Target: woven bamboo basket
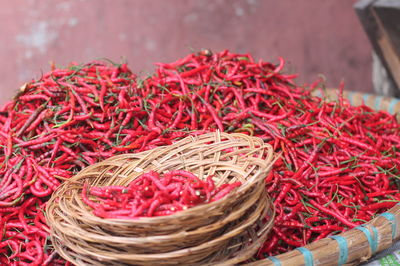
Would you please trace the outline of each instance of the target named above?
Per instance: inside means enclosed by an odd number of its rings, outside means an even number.
[[[248,264],[250,266],[260,265],[289,266],[299,266],[303,265],[307,266],[322,265],[326,266],[335,265],[356,265],[367,260],[377,253],[391,247],[394,242],[400,240],[400,205],[397,205],[365,224],[352,229],[339,235],[322,239],[305,246],[283,254]],[[343,96],[347,98],[352,105],[359,105],[364,104],[376,110],[384,110],[396,116],[400,122],[400,100],[398,99],[360,93],[356,92],[344,91]],[[337,100],[337,90],[326,90],[325,95],[329,100]],[[316,91],[315,96],[322,96],[320,91]]]
[[[275,157],[272,147],[264,143],[261,139],[241,134],[231,134],[214,132],[194,137],[188,137],[174,144],[139,153],[116,156],[86,168],[63,184],[52,196],[46,207],[46,218],[51,231],[51,240],[57,252],[65,259],[79,265],[129,265],[182,264],[186,265],[225,264],[235,264],[249,259],[260,247],[273,225],[274,209],[266,192],[264,180],[272,165]],[[161,173],[177,169],[187,170],[202,178],[213,175],[217,185],[239,181],[243,184],[220,200],[181,211],[169,216],[151,217],[144,217],[133,220],[105,219],[93,215],[91,210],[83,202],[80,195],[85,181],[93,186],[126,185],[143,173],[152,170]]]

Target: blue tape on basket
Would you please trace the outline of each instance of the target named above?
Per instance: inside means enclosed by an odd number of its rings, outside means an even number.
[[[376,228],[372,226],[370,226],[373,232],[373,236],[371,233],[368,229],[363,226],[365,225],[361,225],[354,228],[361,231],[362,231],[366,237],[369,243],[371,250],[373,254],[376,253],[378,245],[378,232]]]
[[[350,105],[354,105],[353,99],[353,95],[354,93],[353,92],[349,92],[347,97],[349,101]]]
[[[323,95],[321,91],[320,90],[316,90],[318,91],[315,91],[315,96],[322,98]]]
[[[385,218],[391,223],[392,227],[392,240],[394,239],[396,235],[397,223],[396,217],[391,213],[387,212],[385,212],[379,215]]]
[[[346,238],[342,236],[336,235],[335,236],[331,236],[329,237],[335,240],[336,240],[339,246],[339,255],[338,264],[339,266],[343,265],[347,262],[348,258],[348,246]]]
[[[396,104],[400,102],[398,99],[392,99],[390,103],[388,108],[388,112],[391,114],[394,114],[394,108],[396,105]]]
[[[382,96],[376,96],[374,104],[374,109],[376,110],[380,110],[381,106],[382,98]]]
[[[376,252],[378,248],[378,231],[376,227],[372,226],[371,227],[374,234],[374,242],[376,245],[374,248],[375,251],[373,252]]]
[[[275,266],[281,266],[281,263],[279,259],[273,256],[271,256],[267,258],[272,261],[274,265]]]
[[[363,94],[363,98],[362,96],[363,100],[363,103],[366,104],[368,100],[368,99],[370,96],[370,94]]]
[[[312,266],[314,265],[313,261],[313,257],[312,252],[308,249],[304,247],[298,247],[300,248],[295,248],[303,254],[305,263],[305,266]]]

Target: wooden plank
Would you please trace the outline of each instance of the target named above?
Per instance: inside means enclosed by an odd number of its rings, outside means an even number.
[[[376,20],[381,34],[378,36],[377,43],[381,48],[383,56],[385,60],[393,78],[396,83],[397,87],[400,88],[400,19],[400,1],[386,0],[379,0],[374,3],[372,8],[372,12]]]
[[[393,43],[393,47],[397,50],[397,54],[400,54],[400,0],[379,0],[374,3],[373,8],[376,13],[381,21],[382,25]]]
[[[397,26],[400,20],[396,18],[396,12],[399,19],[400,17],[400,13],[398,13],[400,1],[396,0],[361,0],[354,5],[355,10],[375,52],[382,63],[388,74],[388,78],[397,88],[393,96],[400,97],[400,58],[398,52],[394,47],[393,40],[392,35],[397,37],[400,33],[397,31]],[[384,18],[388,13],[390,13],[390,19]],[[389,26],[390,30],[388,32],[385,28]],[[389,25],[396,25],[394,27]]]

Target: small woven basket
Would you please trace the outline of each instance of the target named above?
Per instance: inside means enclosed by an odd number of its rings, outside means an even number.
[[[63,184],[52,196],[46,207],[46,218],[51,231],[51,240],[57,252],[65,259],[79,265],[110,265],[201,264],[235,264],[249,259],[265,240],[269,231],[273,227],[274,209],[265,190],[264,179],[271,168],[275,157],[271,146],[264,143],[261,139],[241,134],[230,134],[214,132],[194,137],[188,137],[174,144],[135,154],[127,154],[116,156],[86,168]],[[216,185],[241,181],[242,185],[220,200],[191,208],[168,216],[152,217],[144,217],[133,220],[105,219],[93,215],[91,209],[84,204],[81,197],[83,184],[87,182],[92,186],[126,185],[143,173],[152,170],[160,173],[179,169],[188,170],[203,179],[213,174]]]

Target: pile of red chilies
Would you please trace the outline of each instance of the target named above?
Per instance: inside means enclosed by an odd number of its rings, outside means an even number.
[[[382,111],[378,112],[364,106],[352,107],[341,96],[338,101],[327,102],[320,98],[311,96],[311,91],[295,84],[295,76],[282,74],[283,60],[277,65],[261,61],[256,62],[250,55],[233,54],[226,51],[215,53],[206,50],[196,54],[191,54],[173,63],[157,64],[156,73],[142,80],[130,72],[125,64],[115,65],[96,62],[84,65],[72,65],[65,69],[55,68],[38,80],[27,83],[13,100],[4,106],[0,113],[0,218],[0,264],[62,265],[66,263],[54,251],[49,240],[43,212],[45,202],[60,183],[86,166],[122,152],[137,152],[163,145],[167,145],[187,135],[212,131],[239,132],[261,137],[273,146],[275,151],[283,153],[266,179],[266,185],[276,207],[277,215],[274,229],[257,257],[279,254],[333,234],[347,230],[365,222],[394,205],[400,200],[399,186],[400,152],[400,128],[394,116]]]
[[[137,219],[137,217],[149,217],[170,215],[175,213],[198,205],[216,201],[222,198],[228,194],[234,189],[241,185],[241,182],[236,182],[229,184],[223,184],[217,187],[213,181],[212,176],[208,176],[205,181],[199,179],[197,176],[190,172],[182,170],[174,170],[161,175],[156,172],[152,171],[143,174],[133,181],[127,186],[110,186],[98,187],[94,186],[89,188],[89,194],[95,198],[89,199],[88,194],[88,185],[86,182],[82,191],[82,198],[85,203],[92,208],[93,214],[101,218],[114,219]]]

